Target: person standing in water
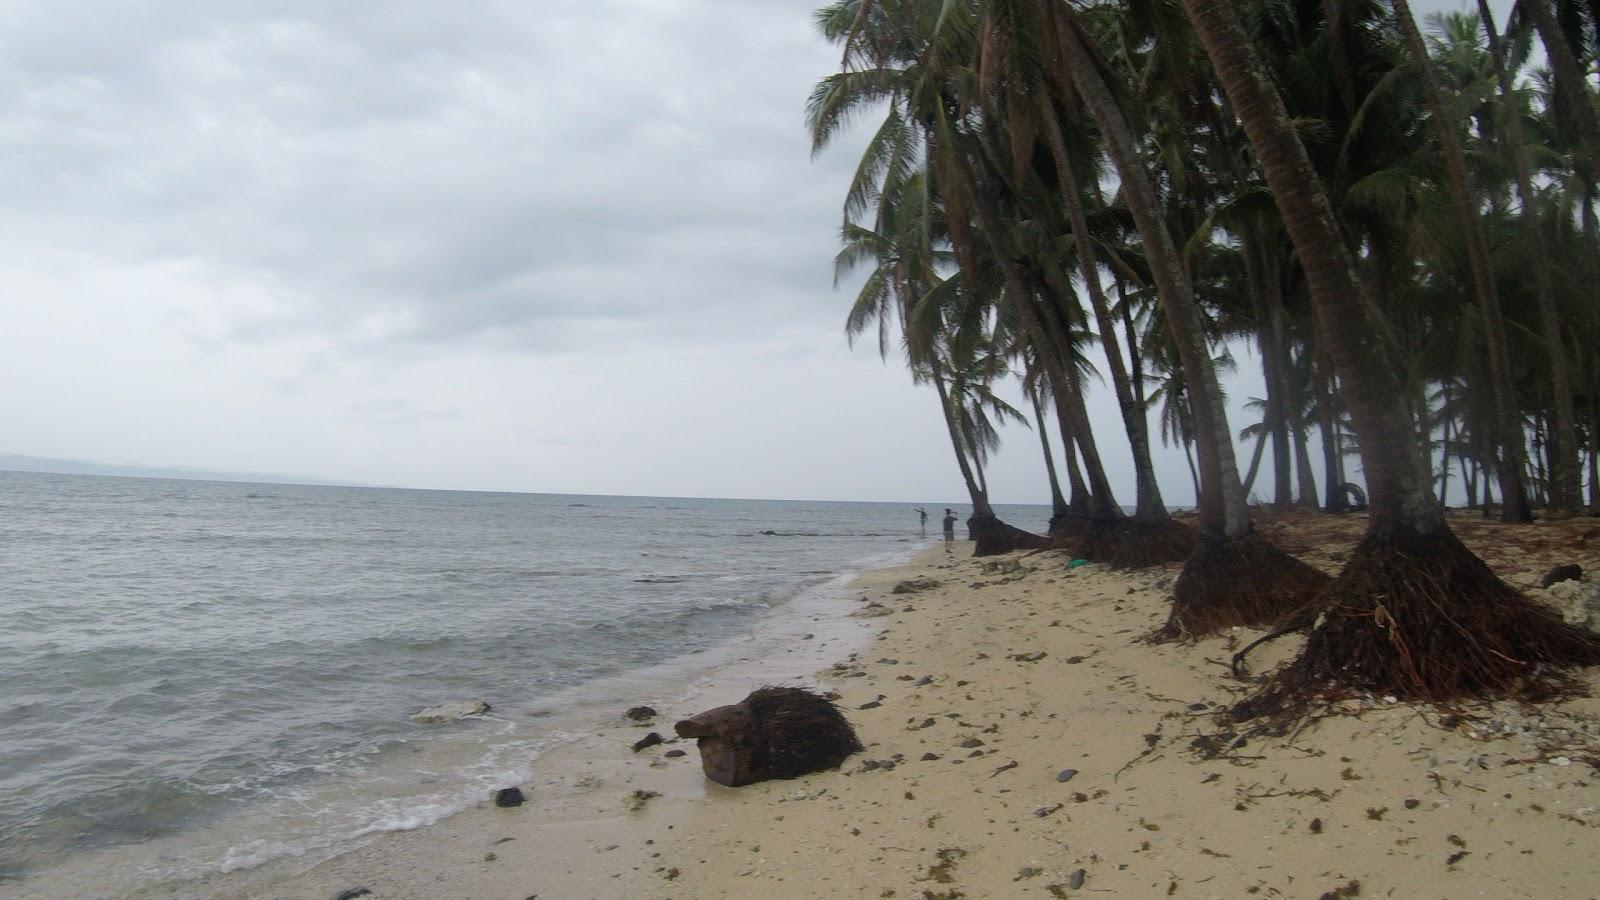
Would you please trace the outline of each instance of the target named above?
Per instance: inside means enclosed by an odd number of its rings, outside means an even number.
[[[913,510],[919,513],[920,521],[920,529],[925,536],[928,515],[925,509],[920,507],[915,507]]]

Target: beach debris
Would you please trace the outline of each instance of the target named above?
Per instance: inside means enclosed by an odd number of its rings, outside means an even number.
[[[444,724],[468,717],[481,715],[491,710],[491,705],[482,699],[442,704],[425,709],[411,716],[411,721],[424,725]]]
[[[875,700],[859,705],[857,710],[867,710],[880,708],[882,705],[880,701]]]
[[[364,886],[357,886],[338,893],[334,896],[334,900],[356,900],[356,898],[373,895],[372,890]]]
[[[1347,900],[1360,896],[1361,892],[1361,884],[1359,880],[1352,879],[1345,884],[1320,895],[1319,900]]]
[[[1018,662],[1030,663],[1040,661],[1046,657],[1047,653],[1043,651],[1037,651],[1029,653],[1024,653],[1012,654],[1008,658]]]
[[[920,687],[932,684],[934,680],[931,675],[923,675],[914,682],[914,686]]]
[[[661,796],[658,792],[641,789],[637,789],[628,794],[624,799],[623,804],[628,811],[635,812],[642,811],[651,799]]]
[[[1089,561],[1085,559],[1074,559],[1068,562],[1068,569],[1077,569],[1088,565]]]
[[[936,579],[925,577],[900,581],[891,590],[892,594],[900,595],[921,592],[939,587],[943,583]]]
[[[665,752],[664,756],[668,758],[680,758],[686,756],[687,752],[681,749],[673,749]]]
[[[1087,873],[1085,869],[1080,868],[1074,871],[1069,877],[1068,885],[1070,889],[1075,890],[1082,888],[1086,880]]]
[[[1555,584],[1566,581],[1579,581],[1583,579],[1583,570],[1581,566],[1576,564],[1568,564],[1552,568],[1541,580],[1541,587],[1547,589]]]
[[[1069,768],[1061,771],[1056,777],[1057,783],[1066,783],[1071,781],[1079,772],[1075,769]]]
[[[658,733],[652,731],[643,738],[632,744],[632,751],[636,753],[644,749],[664,743],[664,738]]]
[[[493,801],[496,807],[507,808],[520,806],[524,803],[525,797],[521,789],[515,786],[496,790],[493,795]]]
[[[636,722],[644,722],[657,716],[658,714],[656,710],[649,706],[637,706],[627,710],[625,716],[630,720]]]
[[[981,747],[985,745],[984,741],[976,737],[969,736],[961,741],[959,745],[961,749],[971,749]]]
[[[495,861],[499,858],[496,853],[489,851],[484,854],[483,859],[484,862],[491,862]]]
[[[864,749],[849,722],[829,698],[802,688],[770,686],[755,690],[740,703],[719,707],[678,722],[674,728],[680,737],[697,739],[706,777],[728,787],[739,787],[771,779],[788,779],[815,772],[837,768],[850,756]]]
[[[1024,866],[1019,868],[1017,875],[1013,880],[1019,881],[1036,877],[1044,871],[1039,868],[1031,866]]]
[[[920,761],[939,761],[942,757],[938,754],[930,751],[923,754]]]

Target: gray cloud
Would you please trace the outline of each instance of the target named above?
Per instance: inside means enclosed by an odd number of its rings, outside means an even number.
[[[200,0],[15,0],[0,6],[0,293],[7,297],[0,344],[5,452],[309,475],[435,487],[752,496],[956,498],[962,493],[932,395],[866,346],[850,354],[841,333],[849,293],[829,289],[839,206],[862,136],[856,134],[813,163],[801,122],[807,92],[838,58],[810,29],[811,2],[796,0],[487,0],[477,3]],[[1044,499],[1037,438],[1013,429],[990,477],[998,500]],[[1125,501],[1133,491],[1115,406],[1102,388],[1092,397],[1103,449]],[[1159,462],[1170,501],[1187,502],[1189,477],[1181,457],[1169,451]],[[1236,405],[1261,389],[1247,372],[1232,387]]]

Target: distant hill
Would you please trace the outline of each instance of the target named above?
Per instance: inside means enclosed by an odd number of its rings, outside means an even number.
[[[259,473],[244,473],[196,469],[104,464],[77,460],[46,458],[0,453],[0,471],[128,477],[280,484],[336,485],[349,483],[294,476]]]

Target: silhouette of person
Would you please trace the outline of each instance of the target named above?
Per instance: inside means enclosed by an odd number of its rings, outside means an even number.
[[[913,510],[919,513],[921,530],[925,535],[928,515],[925,509],[920,507],[917,507]]]
[[[950,508],[946,508],[943,520],[943,533],[945,542],[953,542],[955,529],[955,525],[957,518],[955,513]]]

